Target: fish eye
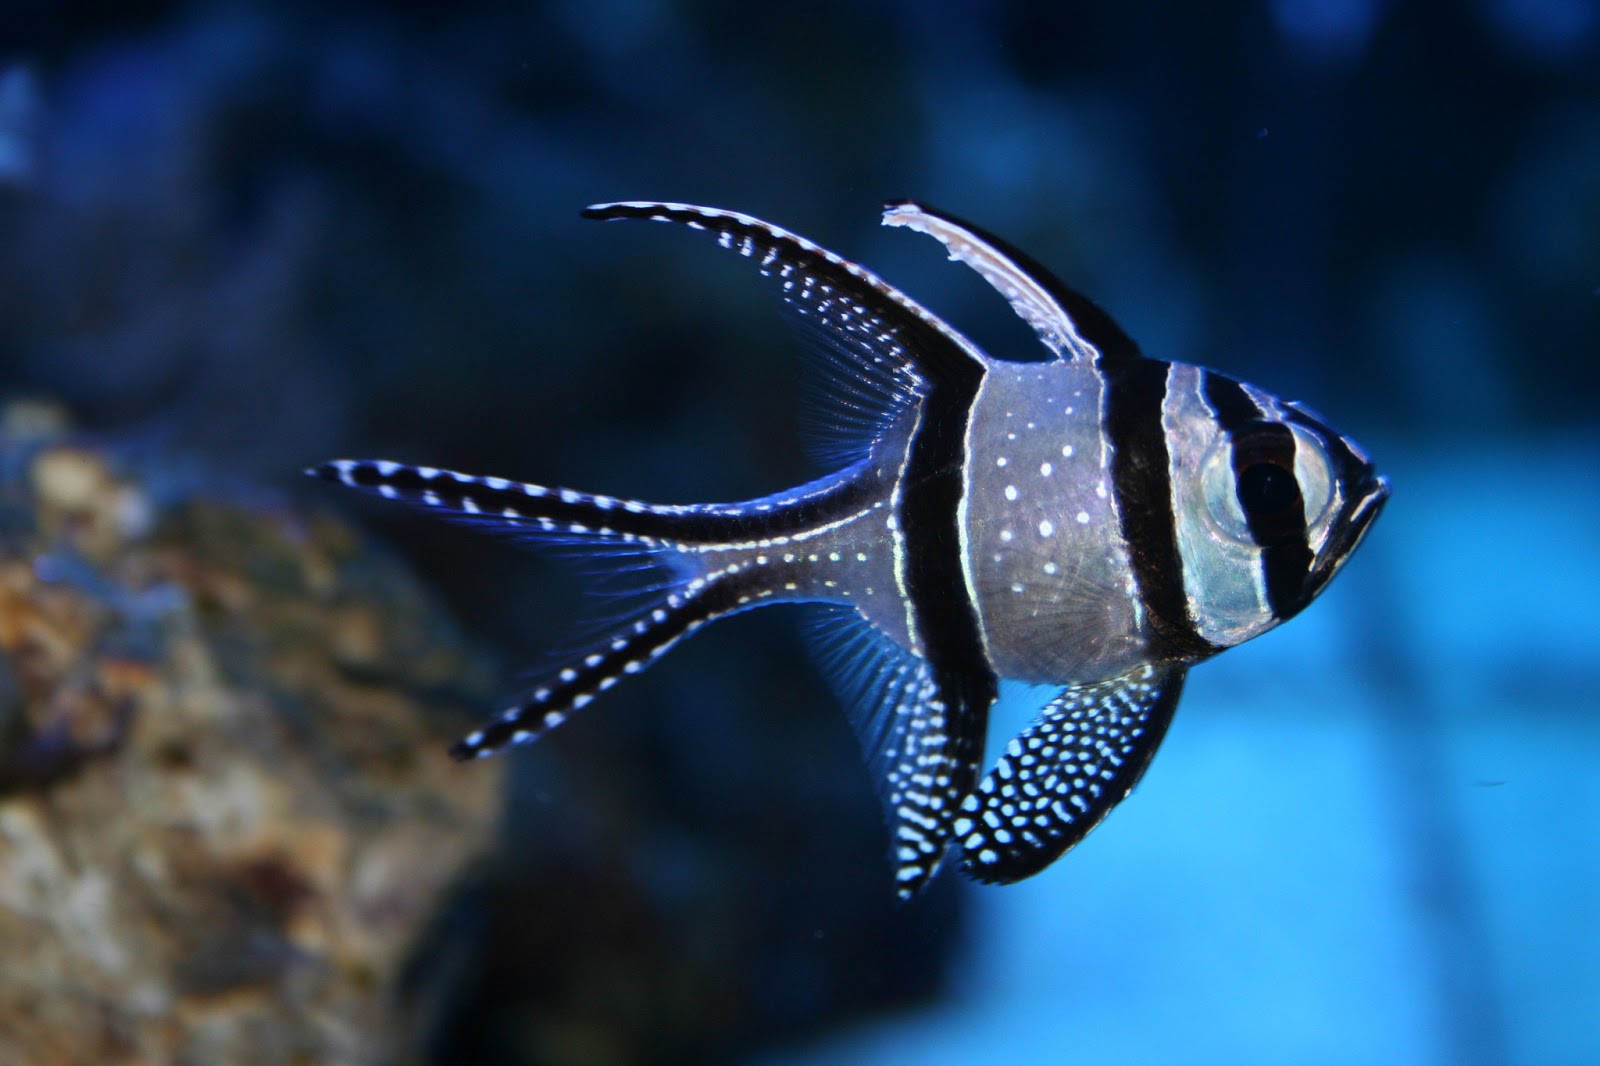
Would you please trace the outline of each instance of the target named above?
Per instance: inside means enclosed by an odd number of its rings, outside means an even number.
[[[1292,472],[1275,462],[1262,460],[1250,464],[1237,474],[1237,495],[1245,514],[1253,521],[1275,521],[1291,518],[1298,523],[1303,520],[1299,487]]]
[[[1299,426],[1264,422],[1242,428],[1229,442],[1220,443],[1207,458],[1202,475],[1206,506],[1212,527],[1232,541],[1247,545],[1299,537],[1310,530],[1314,535],[1330,509],[1333,498],[1331,469],[1323,446],[1312,433]],[[1287,447],[1283,429],[1292,433],[1293,448]]]

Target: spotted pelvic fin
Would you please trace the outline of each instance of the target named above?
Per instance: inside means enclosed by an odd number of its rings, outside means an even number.
[[[1049,704],[1030,727],[1010,742],[995,767],[963,802],[954,830],[964,849],[962,872],[983,883],[1010,883],[1034,875],[1078,843],[1137,785],[1164,737],[1178,702],[1186,672],[1182,667],[1144,666],[1111,681],[1068,687]]]

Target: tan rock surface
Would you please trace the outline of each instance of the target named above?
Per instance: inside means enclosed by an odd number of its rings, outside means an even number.
[[[283,508],[174,493],[92,448],[5,440],[0,532],[0,1064],[365,1063],[408,1059],[414,1023],[395,1016],[397,971],[442,897],[490,842],[502,774],[493,763],[464,772],[444,755],[444,744],[489,701],[483,673],[448,623],[399,566],[333,521],[301,518]]]

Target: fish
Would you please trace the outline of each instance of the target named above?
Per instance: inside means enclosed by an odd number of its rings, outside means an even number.
[[[814,648],[851,720],[884,809],[897,894],[916,897],[953,854],[972,880],[1008,884],[1039,873],[1080,841],[1137,785],[1167,732],[1190,668],[1299,614],[1346,563],[1389,497],[1389,484],[1362,449],[1310,409],[1208,368],[1147,357],[1111,316],[1025,254],[977,226],[915,200],[887,202],[882,223],[928,236],[986,281],[1033,331],[1043,350],[998,359],[880,276],[805,238],[741,212],[669,202],[621,201],[585,208],[586,219],[664,221],[705,235],[752,265],[810,345],[812,450],[829,473],[799,486],[743,502],[663,504],[386,460],[331,460],[307,474],[544,544],[590,552],[603,568],[641,568],[653,576],[642,603],[449,751],[465,761],[535,742],[713,621],[768,604],[806,604]],[[1058,692],[984,773],[987,721],[1003,680],[1050,686]]]

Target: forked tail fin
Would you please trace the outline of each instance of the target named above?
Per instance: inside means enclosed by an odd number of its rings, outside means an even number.
[[[707,549],[735,547],[749,538],[776,505],[800,501],[804,510],[838,504],[832,489],[820,483],[785,495],[789,498],[747,504],[666,506],[387,461],[337,460],[307,470],[308,474],[533,541],[580,549],[595,555],[603,572],[654,569],[658,579],[638,592],[633,602],[643,604],[547,675],[516,704],[450,748],[452,756],[463,760],[486,756],[510,746],[532,743],[628,674],[637,673],[708,622],[758,602],[749,572],[741,569],[739,552],[712,552]]]

